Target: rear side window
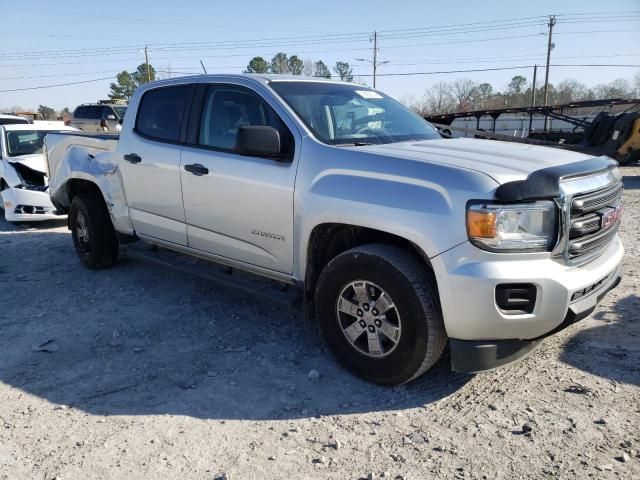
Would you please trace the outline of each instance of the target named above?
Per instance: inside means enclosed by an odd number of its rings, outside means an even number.
[[[101,118],[102,108],[103,107],[95,106],[88,106],[90,107],[85,107],[86,109],[84,113],[84,118],[91,119],[95,119],[96,120]]]
[[[77,107],[73,115],[76,118],[85,118],[86,116],[86,107]]]
[[[183,117],[191,87],[187,84],[178,86],[159,88],[146,92],[141,99],[136,122],[136,131],[144,136],[161,141],[174,142],[179,141]]]

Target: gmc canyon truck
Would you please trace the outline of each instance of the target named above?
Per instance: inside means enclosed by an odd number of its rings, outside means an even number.
[[[523,357],[547,336],[590,314],[603,296],[620,282],[623,250],[618,234],[623,186],[616,162],[606,157],[595,158],[556,149],[486,140],[442,138],[431,125],[381,92],[359,85],[297,77],[245,75],[207,75],[147,83],[133,95],[119,138],[113,135],[49,134],[46,139],[51,199],[57,209],[68,213],[68,223],[79,259],[91,270],[115,264],[121,245],[137,239],[301,287],[304,293],[306,316],[317,319],[332,353],[352,372],[372,382],[395,384],[411,381],[432,367],[449,344],[453,371],[475,372],[489,370]]]

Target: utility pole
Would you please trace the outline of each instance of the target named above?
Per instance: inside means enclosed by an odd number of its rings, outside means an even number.
[[[381,65],[389,63],[389,61],[384,61],[378,62],[377,34],[377,31],[374,31],[373,38],[373,61],[370,59],[361,58],[357,58],[356,60],[365,62],[372,63],[373,69],[373,88],[376,88],[376,81],[377,67]]]
[[[537,65],[538,64],[534,65],[533,80],[532,86],[531,107],[535,107],[536,101],[536,87],[537,69]],[[533,112],[531,112],[530,115],[529,128],[529,132],[531,132],[532,126]]]
[[[373,44],[373,88],[376,88],[376,81],[377,59],[377,31],[374,31]]]
[[[147,77],[147,81],[150,82],[151,80],[150,70],[149,66],[148,55],[148,50],[146,45],[144,50],[145,56],[146,69]]]
[[[544,106],[548,106],[548,84],[550,61],[551,51],[555,46],[552,42],[552,34],[553,28],[556,23],[556,19],[555,15],[551,15],[549,18],[548,28],[549,26],[548,40],[548,44],[546,66],[545,76],[544,97]],[[548,128],[548,115],[545,114],[544,130],[546,131]]]

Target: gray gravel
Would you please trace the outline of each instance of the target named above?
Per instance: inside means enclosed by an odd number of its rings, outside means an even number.
[[[339,368],[325,348],[315,324],[303,320],[299,312],[172,269],[128,257],[109,271],[93,272],[81,268],[64,225],[12,225],[0,221],[0,479],[73,479],[152,478],[156,479],[429,478],[640,478],[640,251],[637,246],[640,217],[640,167],[623,167],[626,189],[622,236],[627,249],[624,281],[608,295],[593,316],[551,338],[524,361],[492,373],[474,376],[449,373],[446,356],[434,369],[409,386],[386,388],[362,382]]]

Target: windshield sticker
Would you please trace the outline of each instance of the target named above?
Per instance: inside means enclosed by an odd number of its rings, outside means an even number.
[[[363,98],[368,99],[383,99],[382,95],[381,95],[374,91],[368,90],[356,90],[355,92],[360,96]]]

